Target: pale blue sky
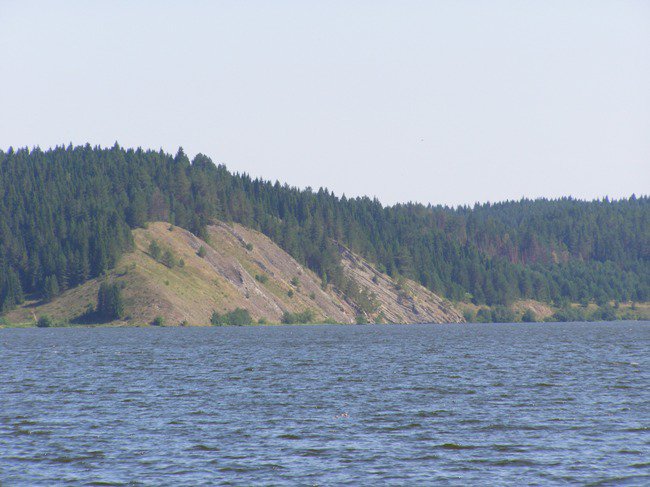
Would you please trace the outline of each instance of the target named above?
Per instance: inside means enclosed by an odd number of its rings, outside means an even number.
[[[385,203],[409,200],[449,204],[539,196],[614,197],[649,193],[650,184],[650,1],[331,1],[326,2],[290,1],[0,1],[0,148],[38,145],[44,148],[61,143],[139,146],[175,152],[180,144],[191,155],[201,152],[235,170],[300,186],[327,186],[338,194],[376,196]]]

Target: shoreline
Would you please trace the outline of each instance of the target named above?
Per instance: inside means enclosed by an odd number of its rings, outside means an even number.
[[[466,325],[504,325],[508,324],[519,325],[544,325],[580,323],[650,323],[649,319],[640,319],[638,320],[617,320],[607,321],[603,320],[589,321],[547,321],[525,322],[476,322],[454,323],[383,323],[379,324],[373,323],[364,324],[340,323],[272,323],[241,325],[229,325],[191,324],[182,326],[180,325],[166,325],[160,326],[149,324],[109,323],[85,324],[69,324],[46,327],[39,327],[34,323],[13,323],[0,325],[0,330],[5,329],[54,329],[77,328],[155,328],[159,329],[196,328],[259,328],[263,327],[314,326],[348,326],[355,327],[362,326],[366,327],[371,326],[391,326],[400,327],[420,325],[454,326],[456,327]]]

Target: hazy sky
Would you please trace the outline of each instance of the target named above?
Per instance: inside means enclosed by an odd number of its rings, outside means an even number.
[[[191,157],[199,151],[235,170],[300,186],[327,187],[339,194],[377,196],[382,202],[413,201],[454,204],[540,196],[615,197],[650,193],[650,1],[636,1],[350,1],[58,1],[0,0],[0,148],[72,144],[139,146],[173,152],[181,145]]]

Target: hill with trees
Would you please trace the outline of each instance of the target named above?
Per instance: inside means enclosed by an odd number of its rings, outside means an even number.
[[[317,275],[300,264],[263,234],[234,223],[215,222],[206,228],[208,240],[203,240],[188,231],[165,222],[149,222],[146,227],[133,230],[134,243],[133,250],[123,255],[113,269],[63,292],[53,300],[30,299],[3,315],[9,323],[35,323],[39,317],[48,317],[50,324],[75,323],[79,324],[110,323],[173,325],[240,325],[256,323],[368,323],[463,322],[463,316],[449,303],[409,279],[394,280],[383,274],[362,258],[346,250],[341,262],[350,288],[345,295],[331,285],[325,286]]]
[[[121,148],[117,144],[110,148],[85,146],[0,151],[0,310],[9,311],[28,296],[51,300],[63,292],[113,269],[121,257],[134,249],[133,230],[145,226],[148,221],[166,221],[208,240],[208,225],[217,220],[236,223],[261,232],[318,276],[324,286],[332,286],[344,295],[355,292],[354,285],[346,276],[342,262],[342,247],[363,257],[392,279],[409,278],[449,300],[477,305],[507,305],[525,298],[561,306],[568,303],[646,302],[650,297],[650,199],[646,196],[615,200],[580,201],[571,198],[512,201],[455,208],[410,203],[384,207],[377,199],[339,197],[325,189],[301,189],[232,173],[200,153],[191,162],[181,148],[174,157],[163,152]],[[435,186],[432,182],[432,200],[435,196]]]

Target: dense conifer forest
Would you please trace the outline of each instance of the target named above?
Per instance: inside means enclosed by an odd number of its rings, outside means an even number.
[[[359,292],[342,274],[337,245],[343,245],[369,259],[388,275],[411,277],[431,290],[453,300],[493,305],[527,297],[560,305],[567,302],[648,301],[650,297],[650,199],[646,196],[617,200],[580,201],[571,198],[527,200],[453,208],[409,203],[383,207],[376,199],[338,197],[326,189],[300,189],[232,173],[201,154],[190,161],[181,148],[174,157],[163,152],[124,149],[116,145],[111,148],[85,146],[0,151],[0,311],[7,311],[29,295],[49,300],[65,290],[108,271],[133,245],[131,230],[154,220],[168,221],[206,238],[206,227],[212,219],[237,222],[261,231],[321,277],[324,285],[336,286],[343,293]],[[435,199],[435,182],[431,183],[431,199]]]

